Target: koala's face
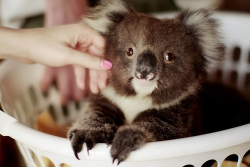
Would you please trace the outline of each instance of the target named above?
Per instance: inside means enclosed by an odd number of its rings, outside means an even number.
[[[209,12],[205,10],[193,11],[185,11],[179,14],[176,18],[163,20],[160,20],[150,16],[138,13],[119,0],[114,1],[108,0],[94,10],[92,14],[85,21],[88,25],[104,34],[106,41],[106,48],[105,59],[110,60],[113,64],[110,74],[109,82],[118,94],[129,96],[138,95],[142,97],[152,97],[154,102],[159,104],[176,100],[181,97],[194,92],[197,88],[201,79],[203,78],[205,73],[210,70],[222,59],[224,49],[217,31],[217,25],[216,20],[212,19]]]
[[[168,95],[170,99],[175,98],[170,96],[175,96],[181,92],[186,91],[199,79],[199,75],[204,71],[204,59],[201,55],[201,51],[196,39],[187,33],[187,29],[180,21],[174,20],[160,20],[141,14],[133,14],[129,15],[113,29],[107,37],[106,58],[113,62],[110,79],[111,83],[120,93],[129,95],[138,94],[148,95],[152,93],[159,94],[164,94]],[[174,95],[170,92],[175,92]]]

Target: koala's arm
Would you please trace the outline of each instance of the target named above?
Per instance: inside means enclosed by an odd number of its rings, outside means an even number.
[[[164,109],[160,110],[153,110],[147,111],[141,114],[134,120],[133,124],[138,126],[142,128],[147,135],[145,136],[151,141],[158,141],[174,139],[180,138],[187,137],[191,135],[189,126],[190,127],[189,123],[191,118],[190,112],[188,110],[186,113],[182,113],[178,111],[178,109],[171,110],[167,109]]]
[[[71,141],[71,144],[75,154],[75,155],[79,160],[78,154],[82,149],[83,143],[86,143],[88,151],[92,149],[96,143],[102,143],[111,144],[115,134],[119,126],[123,125],[125,122],[125,118],[122,112],[115,106],[109,101],[100,95],[96,95],[91,98],[85,108],[82,114],[71,128],[68,133],[68,137]]]
[[[184,102],[187,104],[180,104],[173,107],[168,108],[159,110],[155,109],[145,111],[139,114],[135,119],[131,125],[127,125],[120,127],[116,134],[112,144],[111,153],[113,160],[118,160],[118,163],[125,160],[129,155],[131,151],[133,151],[139,148],[148,142],[168,140],[173,139],[187,137],[191,135],[192,131],[192,119],[193,111],[194,107],[192,103],[188,105],[188,102]]]

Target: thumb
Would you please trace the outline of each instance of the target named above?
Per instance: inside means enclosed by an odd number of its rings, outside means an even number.
[[[72,52],[70,59],[69,57],[70,64],[73,64],[83,66],[83,67],[95,70],[108,70],[112,68],[112,63],[110,61],[106,60],[101,57],[95,56],[85,53],[75,50],[73,50],[73,54]]]

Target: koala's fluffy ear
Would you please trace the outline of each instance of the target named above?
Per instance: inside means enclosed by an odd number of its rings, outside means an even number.
[[[101,0],[99,4],[94,8],[90,9],[87,16],[84,19],[83,17],[83,22],[92,28],[103,34],[107,33],[108,30],[111,25],[117,24],[121,21],[122,21],[125,16],[129,13],[133,11],[133,9],[122,1],[123,0]]]
[[[222,42],[222,38],[219,31],[219,27],[218,23],[216,19],[212,17],[212,12],[208,10],[204,9],[194,11],[186,10],[180,13],[177,18],[187,27],[188,33],[190,33],[190,35],[194,36],[197,41],[202,49],[203,55],[206,61],[206,67],[205,67],[207,71],[210,71],[216,68],[221,62],[224,57],[225,47],[223,43]]]

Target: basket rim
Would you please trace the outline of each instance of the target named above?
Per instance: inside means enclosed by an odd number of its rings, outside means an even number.
[[[246,133],[250,130],[250,124],[246,124],[241,126],[217,132],[196,136],[178,139],[164,141],[160,141],[148,143],[141,148],[130,154],[133,156],[129,156],[128,161],[143,161],[164,159],[171,158],[175,158],[214,151],[219,150],[225,149],[246,143],[250,143],[250,133]],[[8,132],[6,135],[34,149],[68,157],[75,158],[70,142],[68,139],[47,134],[33,129],[26,126],[17,121],[8,126]],[[85,146],[83,146],[83,150],[79,154],[82,159],[86,160],[109,161],[111,160],[110,153],[110,147],[103,143],[98,143],[93,149],[89,151],[90,155],[88,155],[87,150]],[[249,149],[245,150],[248,151]]]

